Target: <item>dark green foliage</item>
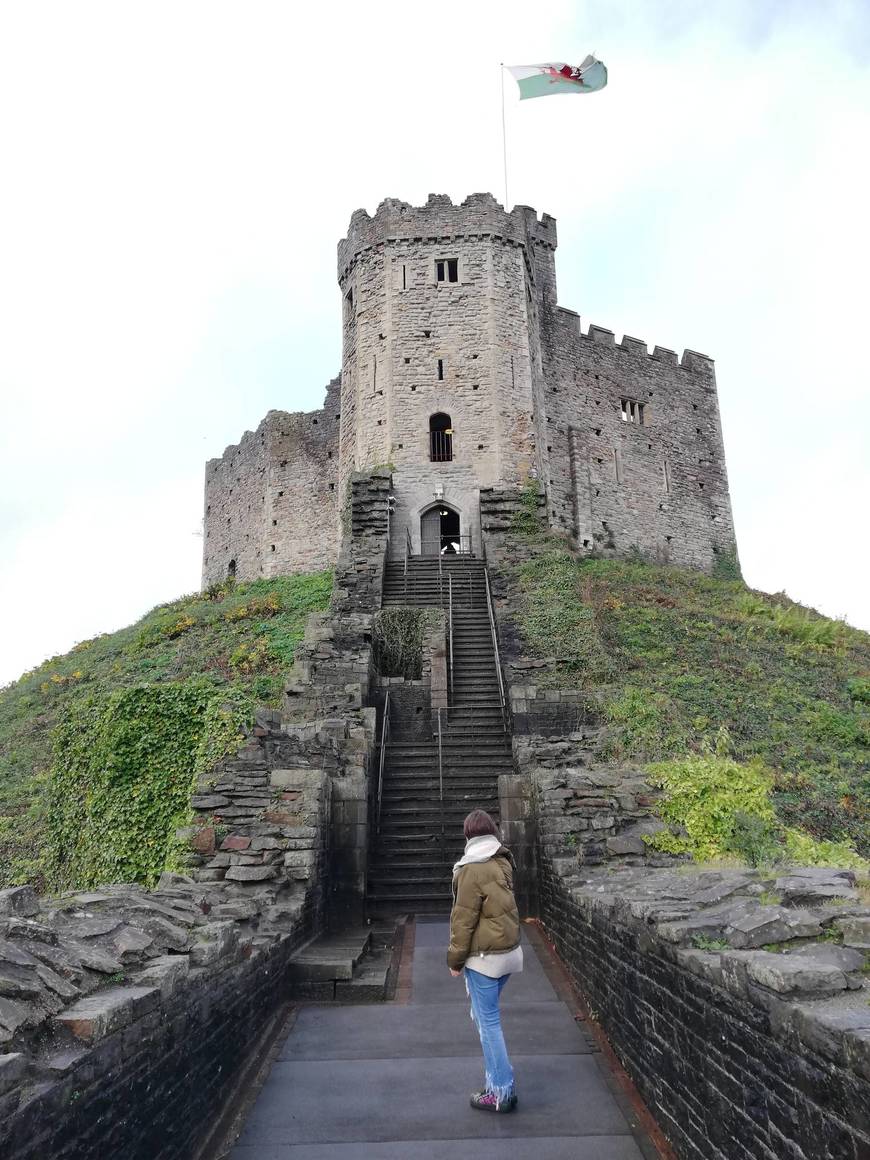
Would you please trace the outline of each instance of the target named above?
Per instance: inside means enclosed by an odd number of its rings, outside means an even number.
[[[623,561],[579,559],[555,543],[516,571],[522,595],[519,627],[531,654],[557,659],[554,667],[536,676],[536,684],[553,687],[581,687],[598,697],[611,726],[606,756],[616,759],[638,757],[656,761],[696,751],[723,725],[729,731],[735,760],[743,763],[757,757],[774,772],[774,805],[783,824],[801,827],[819,839],[849,839],[864,855],[870,853],[870,703],[870,636],[839,621],[832,621],[787,599],[749,591],[739,580],[724,580],[683,569]]]
[[[157,608],[130,627],[80,643],[66,655],[53,658],[0,691],[0,888],[26,881],[41,885],[45,876],[41,849],[45,834],[47,778],[52,764],[52,731],[74,702],[88,719],[114,694],[144,684],[180,684],[199,679],[226,699],[232,689],[249,696],[258,704],[279,705],[284,675],[291,665],[309,613],[326,609],[331,593],[331,572],[312,575],[281,577],[247,584],[223,583]]]
[[[144,685],[67,703],[54,736],[55,753],[47,796],[44,871],[49,887],[59,889],[117,881],[137,881],[152,887],[167,864],[174,845],[174,829],[186,820],[196,773],[208,768],[243,740],[242,729],[252,722],[254,704],[236,692],[230,701],[210,682],[193,678],[185,682]]]
[[[513,532],[526,537],[534,537],[540,535],[544,529],[541,513],[539,509],[540,486],[538,480],[529,478],[523,486],[520,492],[520,507],[513,517],[511,523],[511,528]]]
[[[407,680],[420,680],[422,673],[424,632],[438,614],[420,608],[407,606],[397,606],[383,609],[374,618],[372,624],[372,639],[375,665],[380,675],[402,677]]]

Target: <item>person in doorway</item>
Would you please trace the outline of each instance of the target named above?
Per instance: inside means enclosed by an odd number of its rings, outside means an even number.
[[[513,857],[501,841],[496,824],[488,813],[476,808],[464,821],[465,852],[453,868],[453,900],[447,961],[452,977],[459,977],[464,971],[472,1018],[478,1029],[484,1058],[485,1082],[483,1090],[472,1094],[471,1105],[476,1109],[501,1113],[512,1112],[517,1106],[513,1069],[508,1056],[501,1024],[499,1005],[500,995],[511,974],[522,971],[523,963],[518,910],[513,892]]]

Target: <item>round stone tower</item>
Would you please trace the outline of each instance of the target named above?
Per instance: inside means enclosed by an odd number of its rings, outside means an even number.
[[[396,504],[392,540],[394,551],[403,552],[407,528],[414,550],[433,555],[449,542],[471,551],[479,546],[478,492],[481,487],[514,486],[545,472],[536,433],[545,430],[540,319],[555,297],[554,256],[556,233],[554,220],[521,206],[508,213],[488,194],[476,194],[455,206],[447,196],[432,195],[422,208],[388,198],[371,218],[364,210],[353,213],[348,234],[338,245],[338,276],[343,298],[343,343],[339,467],[339,487],[343,496],[350,473],[380,465],[392,466]]]

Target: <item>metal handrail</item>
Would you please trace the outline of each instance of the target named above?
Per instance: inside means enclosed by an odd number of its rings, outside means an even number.
[[[434,557],[437,553],[449,556],[458,555],[472,555],[472,536],[468,534],[455,535],[439,534],[440,535],[421,538],[421,555]],[[443,551],[448,548],[453,548],[453,551]]]
[[[413,549],[409,530],[406,526],[406,536],[404,562],[404,595],[405,603],[407,603],[408,589],[408,565],[409,557],[413,555]]]
[[[484,569],[485,586],[486,598],[494,649],[495,663],[503,717],[506,727],[507,723],[507,714],[505,692],[501,666],[497,632],[490,584],[487,570]]]
[[[437,734],[438,746],[439,790],[439,805],[441,840],[441,849],[442,861],[445,856],[445,837],[444,814],[443,773],[442,732],[442,711],[439,707],[437,711],[438,730]]]
[[[451,574],[448,578],[449,584],[449,588],[448,595],[449,599],[448,622],[448,669],[449,691],[450,698],[452,701],[453,691],[453,670],[454,666],[453,647],[453,579]]]
[[[380,833],[381,810],[383,786],[383,777],[385,761],[386,746],[389,735],[390,707],[390,696],[388,690],[385,698],[380,745],[379,766],[376,811],[376,822],[377,832]]]

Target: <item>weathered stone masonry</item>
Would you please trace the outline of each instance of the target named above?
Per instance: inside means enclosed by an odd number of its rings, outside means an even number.
[[[555,274],[556,222],[522,205],[507,213],[490,194],[474,194],[459,205],[434,194],[422,208],[387,198],[373,216],[357,210],[338,249],[338,276],[342,299],[342,376],[330,384],[324,409],[311,415],[271,412],[259,429],[207,465],[203,582],[222,579],[233,568],[242,579],[325,566],[338,556],[340,516],[351,474],[389,465],[393,471],[393,552],[403,552],[406,531],[419,551],[422,515],[437,505],[457,514],[465,546],[480,550],[479,494],[482,488],[515,488],[531,477],[542,481],[549,525],[566,533],[579,550],[626,554],[633,549],[682,565],[710,569],[718,555],[734,553],[734,536],[712,359],[689,350],[682,355],[627,337],[617,344],[611,331],[593,324],[583,333],[577,314],[558,306]],[[449,418],[450,455],[439,460],[430,457],[430,420],[438,414]]]

